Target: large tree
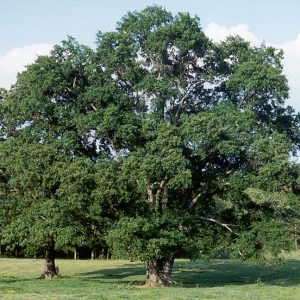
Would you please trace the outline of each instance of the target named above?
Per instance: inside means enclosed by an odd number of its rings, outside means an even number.
[[[120,145],[120,175],[124,190],[131,193],[130,207],[110,232],[108,239],[116,254],[141,259],[146,262],[148,286],[167,285],[173,282],[171,275],[174,258],[182,256],[212,255],[224,250],[243,259],[259,258],[270,252],[275,255],[288,246],[287,217],[292,218],[294,211],[290,204],[293,194],[292,187],[296,178],[289,160],[289,153],[297,151],[299,136],[299,122],[292,109],[284,106],[284,101],[288,96],[287,80],[282,73],[282,52],[264,45],[253,47],[242,39],[233,37],[220,44],[214,44],[203,33],[198,18],[182,12],[175,16],[156,5],[139,12],[131,12],[119,22],[116,31],[98,35],[97,57],[104,72],[124,95],[128,96],[135,104],[134,110],[140,122],[133,141],[131,136],[126,137],[127,142]]]

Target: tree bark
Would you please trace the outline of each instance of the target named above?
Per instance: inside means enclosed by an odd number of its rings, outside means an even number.
[[[167,259],[151,260],[147,261],[146,266],[147,277],[145,285],[149,287],[162,287],[169,286],[172,284],[176,283],[171,276],[172,274],[173,267],[174,261],[174,257],[171,257]]]
[[[45,251],[45,262],[44,271],[42,275],[43,278],[50,279],[57,276],[57,269],[55,265],[55,243],[53,238],[49,238],[47,242],[46,248]]]

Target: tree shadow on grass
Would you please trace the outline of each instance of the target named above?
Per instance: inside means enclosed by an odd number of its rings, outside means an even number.
[[[248,264],[230,260],[213,260],[208,262],[198,261],[193,262],[187,261],[180,261],[176,262],[174,267],[173,276],[180,287],[215,287],[229,285],[242,285],[251,284],[268,285],[291,286],[300,284],[300,261],[291,259],[283,262],[282,264],[274,266],[263,266],[252,264]],[[125,284],[143,284],[146,278],[144,266],[135,264],[131,265],[128,264],[118,268],[97,270],[97,271],[78,274],[84,280],[95,280],[100,283]]]
[[[208,263],[203,264],[195,262],[187,263],[189,262],[179,263],[174,271],[174,278],[184,286],[199,287],[212,287],[228,285],[260,284],[269,285],[291,286],[300,284],[300,261],[296,260],[288,260],[279,265],[273,266],[262,266],[253,264],[249,264],[227,260],[215,260]]]
[[[131,283],[138,284],[143,282],[141,281],[145,275],[145,269],[143,264],[124,264],[123,266],[109,269],[103,269],[95,271],[82,273],[77,274],[85,280],[96,280],[100,283],[125,284],[129,284]]]
[[[13,276],[0,276],[0,285],[3,284],[8,284],[18,282],[18,283],[21,282],[26,282],[31,281],[36,279],[38,278],[21,278]]]

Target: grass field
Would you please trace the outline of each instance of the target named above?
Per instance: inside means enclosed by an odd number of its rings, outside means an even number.
[[[113,260],[106,261],[102,260],[57,260],[60,271],[61,277],[53,280],[43,280],[38,278],[43,267],[43,261],[38,259],[16,259],[0,258],[0,299],[96,299],[225,299],[251,299],[255,300],[262,299],[278,300],[293,299],[300,299],[300,253],[295,253],[288,256],[283,264],[270,267],[247,264],[229,260],[214,260],[206,262],[201,261],[193,262],[185,260],[180,260],[175,263],[174,278],[178,282],[178,286],[167,288],[136,288],[135,285],[142,284],[145,279],[144,269],[142,263],[131,263],[127,261]]]

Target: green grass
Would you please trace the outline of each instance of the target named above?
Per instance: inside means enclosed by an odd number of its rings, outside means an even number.
[[[43,268],[43,261],[38,259],[16,259],[0,258],[0,299],[114,299],[231,299],[269,299],[273,300],[300,299],[300,252],[288,256],[283,264],[275,266],[258,266],[251,264],[243,264],[237,261],[225,260],[214,260],[206,262],[200,261],[192,262],[185,260],[176,261],[174,272],[174,278],[178,282],[178,286],[167,288],[154,288],[150,289],[133,287],[134,285],[143,283],[145,279],[145,272],[142,264],[118,260],[111,260],[107,261],[101,260],[57,260],[60,271],[62,277],[51,280],[43,280],[38,278]]]

